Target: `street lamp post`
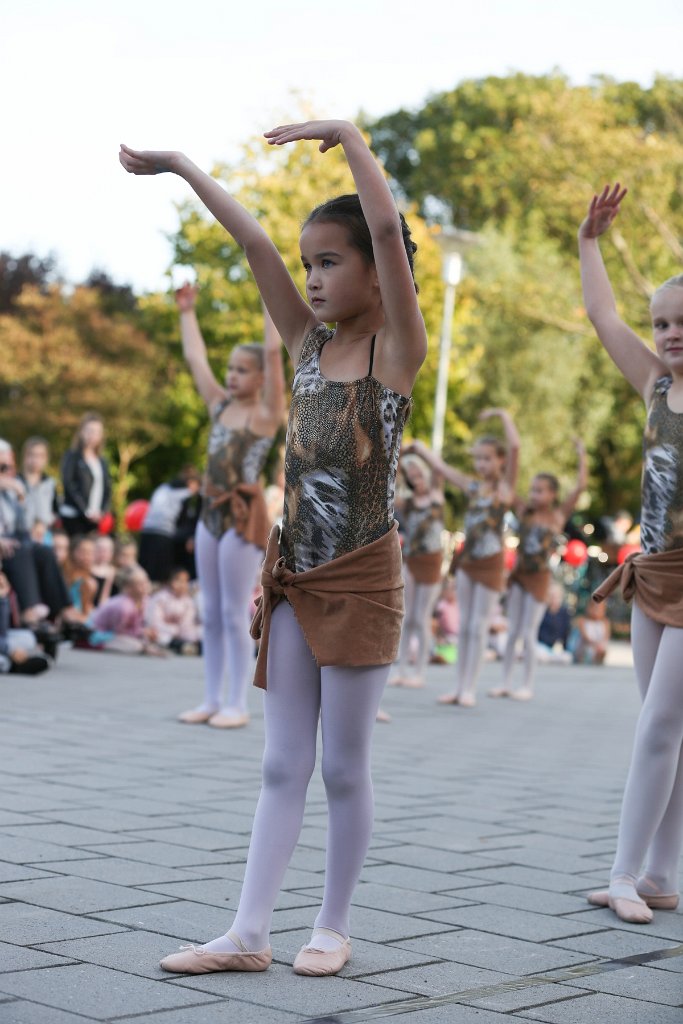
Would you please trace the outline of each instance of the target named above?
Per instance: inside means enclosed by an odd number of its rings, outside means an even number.
[[[463,253],[478,239],[476,233],[455,228],[443,227],[437,238],[441,249],[443,258],[442,271],[445,289],[440,341],[439,362],[435,397],[432,439],[432,450],[438,455],[442,454],[446,412],[453,318],[455,303],[456,288],[463,275],[464,269]]]

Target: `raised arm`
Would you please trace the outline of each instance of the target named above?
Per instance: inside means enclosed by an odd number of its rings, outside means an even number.
[[[404,244],[401,221],[395,201],[383,173],[357,127],[349,121],[312,121],[275,128],[265,135],[271,144],[280,145],[299,140],[320,140],[320,152],[325,152],[341,143],[349,165],[372,240],[374,257],[385,318],[386,349],[399,376],[406,381],[405,390],[409,391],[427,352],[426,333]]]
[[[285,380],[282,360],[281,341],[274,322],[264,305],[264,376],[263,397],[264,411],[280,424],[284,418],[286,410],[285,393]]]
[[[185,283],[175,294],[176,303],[179,310],[183,355],[189,367],[199,393],[210,409],[219,401],[226,397],[226,392],[217,381],[209,364],[205,344],[198,321],[195,307],[198,288]]]
[[[506,465],[504,479],[510,490],[511,501],[516,488],[519,465],[520,437],[512,418],[506,410],[501,408],[493,408],[482,411],[479,416],[480,422],[496,417],[500,419],[503,426],[506,441],[507,451]]]
[[[585,448],[582,441],[578,438],[574,438],[574,443],[578,458],[578,466],[576,483],[573,489],[566,495],[565,500],[561,502],[560,507],[564,522],[568,520],[574,511],[577,503],[581,495],[586,488],[588,477],[588,468]]]
[[[582,286],[586,311],[605,349],[629,383],[647,400],[656,379],[666,371],[666,367],[646,344],[618,315],[614,296],[601,253],[598,240],[608,229],[616,217],[627,191],[617,183],[612,189],[607,185],[599,195],[593,195],[587,215],[579,228],[579,248]]]
[[[447,482],[464,491],[469,487],[472,477],[448,465],[421,441],[417,440],[412,442],[403,449],[404,453],[413,453],[419,455],[431,468],[434,472],[438,474]]]
[[[232,197],[209,175],[202,171],[184,154],[173,151],[138,151],[121,144],[119,158],[122,165],[130,174],[151,175],[166,172],[174,173],[186,180],[198,197],[244,251],[263,299],[273,318],[290,356],[297,362],[304,339],[309,329],[319,322],[297,289],[279,253],[258,221]]]

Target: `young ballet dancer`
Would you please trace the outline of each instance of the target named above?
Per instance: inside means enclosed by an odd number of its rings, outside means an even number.
[[[421,442],[414,442],[406,449],[419,455],[449,483],[465,492],[468,502],[465,518],[465,538],[463,550],[454,560],[460,617],[456,692],[439,697],[439,703],[471,708],[476,705],[476,687],[485,651],[490,618],[497,596],[504,590],[505,574],[503,537],[505,515],[513,501],[518,468],[519,436],[510,415],[504,409],[489,409],[480,414],[481,421],[500,416],[506,438],[505,443],[494,437],[484,436],[475,441],[472,452],[476,476],[470,476],[448,465]]]
[[[532,479],[528,500],[517,498],[513,505],[520,523],[516,565],[508,581],[507,615],[509,622],[509,632],[503,658],[503,685],[489,691],[489,697],[509,697],[522,701],[532,699],[534,692],[533,687],[537,656],[538,629],[546,609],[552,577],[549,562],[558,535],[573,512],[587,481],[587,467],[584,445],[577,438],[575,445],[578,456],[578,472],[575,486],[563,501],[559,501],[559,481],[551,473],[539,473]],[[522,686],[512,689],[512,680],[518,639],[523,639],[524,664]]]
[[[683,658],[683,274],[665,281],[653,294],[650,304],[655,350],[651,350],[619,317],[598,241],[617,215],[626,192],[618,184],[594,196],[578,234],[585,308],[605,349],[629,383],[641,394],[647,409],[642,480],[641,535],[642,553],[629,557],[594,594],[595,600],[603,600],[619,582],[625,599],[634,598],[631,625],[635,672],[643,703],[638,720],[631,763],[624,793],[616,852],[608,891],[590,894],[589,902],[610,907],[622,920],[644,924],[653,920],[652,908],[673,909],[678,905],[678,866],[683,838],[683,678],[680,665]]]
[[[396,501],[396,512],[404,537],[403,549],[405,613],[396,676],[390,679],[389,686],[421,687],[425,685],[425,672],[431,651],[432,637],[431,622],[432,612],[440,590],[442,563],[442,544],[444,495],[427,466],[418,456],[407,454],[400,460],[399,467],[409,492],[408,496]],[[417,640],[417,656],[411,671],[409,660],[412,643]]]
[[[207,405],[211,421],[206,471],[202,491],[202,508],[196,533],[195,556],[203,606],[204,636],[204,700],[199,706],[179,714],[179,721],[189,724],[207,723],[216,728],[239,728],[248,724],[247,693],[253,670],[253,643],[249,635],[249,605],[268,537],[268,518],[260,477],[285,415],[285,386],[279,337],[266,314],[264,345],[253,343],[239,345],[231,352],[224,384],[219,383],[211,369],[195,309],[197,289],[188,283],[176,292],[184,354],[199,393]],[[223,695],[226,668],[228,680],[227,697]]]
[[[306,975],[336,974],[350,957],[349,918],[351,900],[371,837],[373,806],[370,760],[371,737],[381,694],[398,647],[403,607],[400,546],[393,518],[393,493],[402,433],[415,377],[426,353],[426,336],[411,269],[415,247],[387,183],[357,127],[346,121],[315,121],[276,128],[265,135],[272,145],[319,139],[321,153],[341,144],[359,192],[327,201],[310,213],[299,238],[308,302],[304,301],[274,246],[257,220],[181,153],[140,153],[123,147],[120,159],[127,170],[141,174],[170,169],[182,176],[244,250],[264,300],[296,368],[285,457],[285,504],[282,528],[272,532],[262,575],[263,599],[252,629],[261,639],[256,683],[264,688],[265,746],[262,789],[256,812],[241,898],[231,931],[202,947],[191,947],[162,961],[165,970],[194,973],[221,970],[266,970],[272,959],[268,939],[274,903],[301,829],[308,783],[315,765],[318,720],[322,729],[322,770],[329,810],[324,896],[310,942],[298,953],[293,970]]]

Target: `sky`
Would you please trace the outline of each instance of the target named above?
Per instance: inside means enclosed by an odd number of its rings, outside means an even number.
[[[119,0],[109,5],[83,0],[31,0],[24,4],[5,4],[0,15],[0,84],[3,142],[0,169],[0,251],[54,253],[67,281],[83,280],[95,265],[140,291],[167,287],[171,250],[167,237],[179,224],[174,203],[189,196],[188,186],[174,177],[134,178],[120,168],[116,154],[121,140],[137,148],[181,149],[208,170],[215,161],[238,159],[241,145],[252,136],[297,116],[298,96],[312,104],[319,116],[354,118],[360,109],[374,117],[403,107],[417,109],[430,94],[455,87],[461,80],[518,71],[539,75],[558,68],[579,85],[598,73],[649,85],[656,72],[682,78],[683,3],[678,0],[652,0],[646,5],[610,0],[481,0],[477,3],[448,0],[345,0],[344,4],[272,0]]]

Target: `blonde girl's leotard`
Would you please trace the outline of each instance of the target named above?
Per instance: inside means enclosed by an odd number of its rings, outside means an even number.
[[[551,527],[533,521],[533,511],[528,509],[522,515],[519,532],[519,545],[517,551],[517,570],[526,573],[536,573],[548,570],[550,559],[556,545],[556,533]]]
[[[484,494],[481,482],[477,480],[472,480],[467,490],[468,504],[464,519],[465,537],[463,552],[463,559],[467,561],[485,558],[501,553],[503,549],[504,518],[508,507],[495,493]]]
[[[404,534],[404,541],[403,552],[406,557],[414,555],[440,552],[442,547],[443,517],[443,503],[434,501],[423,507],[416,505],[411,497],[408,497],[402,507],[400,518]]]
[[[217,539],[227,532],[233,524],[230,501],[224,501],[214,507],[215,499],[229,492],[239,483],[257,484],[269,453],[275,442],[275,438],[257,435],[248,426],[237,428],[227,426],[221,422],[220,416],[229,403],[229,398],[216,403],[211,413],[211,429],[208,442],[208,457],[204,481],[201,520],[212,535]]]
[[[669,409],[667,396],[672,384],[671,376],[663,376],[656,381],[649,406],[643,444],[643,466],[641,484],[641,545],[644,553],[651,554],[683,547],[683,414],[675,413]]]
[[[293,572],[302,572],[371,543],[387,533],[393,520],[394,491],[402,431],[411,400],[380,383],[372,374],[375,340],[373,336],[368,374],[359,380],[347,382],[327,380],[320,371],[320,354],[325,344],[334,338],[334,331],[321,324],[315,327],[306,338],[294,377],[287,435],[285,466],[285,495],[281,550],[287,565]]]

